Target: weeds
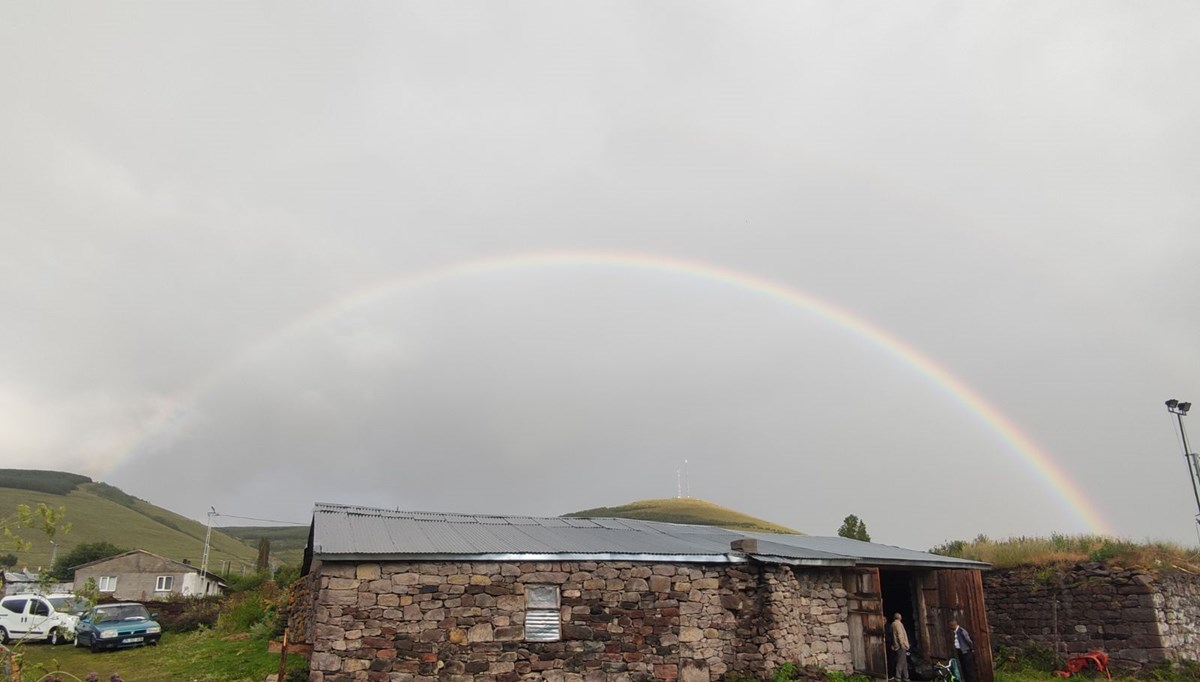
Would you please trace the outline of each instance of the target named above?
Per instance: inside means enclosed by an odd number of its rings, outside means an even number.
[[[1055,533],[1048,537],[1015,537],[1002,540],[994,540],[982,535],[969,542],[961,540],[949,541],[931,549],[931,553],[986,562],[1000,568],[1028,565],[1040,566],[1087,561],[1103,561],[1128,566],[1156,567],[1163,566],[1177,566],[1193,570],[1200,570],[1200,551],[1168,542],[1150,541],[1139,543],[1122,539],[1090,534],[1070,535]]]

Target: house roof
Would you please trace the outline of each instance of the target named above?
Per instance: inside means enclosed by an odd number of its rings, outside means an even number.
[[[181,568],[181,572],[201,574],[210,579],[217,582],[222,585],[225,585],[224,580],[219,576],[209,571],[201,571],[200,567],[187,563],[171,559],[140,549],[135,549],[119,554],[107,557],[71,567],[71,571],[89,567],[123,557],[138,554],[150,556],[160,560],[174,564]]]
[[[744,532],[715,527],[612,518],[498,516],[404,511],[319,503],[315,508],[305,560],[306,572],[313,560],[615,560],[705,563],[741,563],[752,559],[769,563],[818,566],[877,566],[986,569],[988,564],[844,538]],[[731,550],[730,543],[743,537],[758,540],[757,552],[749,555]]]

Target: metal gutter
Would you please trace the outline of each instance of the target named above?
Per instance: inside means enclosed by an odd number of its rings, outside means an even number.
[[[845,567],[858,565],[856,561],[851,558],[829,559],[802,559],[786,557],[775,555],[752,554],[748,556],[757,561],[765,563],[795,566],[830,567]]]
[[[924,562],[917,560],[898,560],[864,559],[857,562],[857,565],[864,566],[911,568],[940,569],[958,569],[991,570],[993,565],[981,562]]]
[[[626,561],[648,563],[656,562],[681,563],[739,564],[749,562],[747,555],[728,555],[724,554],[704,555],[643,554],[635,553],[492,553],[470,554],[408,554],[398,553],[376,554],[352,553],[339,554],[335,553],[322,553],[318,548],[313,557],[325,561],[496,561],[512,562],[516,561],[533,562],[562,561]]]

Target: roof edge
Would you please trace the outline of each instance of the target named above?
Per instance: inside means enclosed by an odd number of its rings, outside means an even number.
[[[621,553],[508,553],[455,554],[447,553],[414,553],[408,554],[392,553],[380,554],[358,553],[327,553],[316,550],[313,557],[322,561],[443,561],[531,561],[535,562],[556,561],[628,561],[650,563],[660,562],[677,563],[736,564],[749,562],[745,555],[733,555],[721,554],[699,555]]]

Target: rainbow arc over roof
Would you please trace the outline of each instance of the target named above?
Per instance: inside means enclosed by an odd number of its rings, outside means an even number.
[[[964,381],[898,336],[846,309],[788,285],[745,272],[689,259],[624,251],[556,250],[527,252],[465,260],[382,280],[325,303],[255,342],[202,381],[170,401],[140,433],[126,454],[132,454],[143,442],[178,418],[185,406],[233,371],[289,338],[334,319],[341,314],[385,298],[441,282],[531,269],[601,267],[679,275],[753,292],[814,315],[866,341],[883,352],[923,374],[1000,438],[1034,475],[1060,496],[1066,506],[1095,533],[1113,534],[1099,510],[1049,454],[1010,419]]]

